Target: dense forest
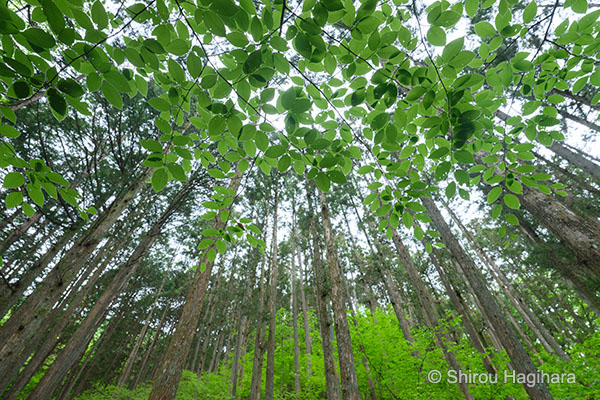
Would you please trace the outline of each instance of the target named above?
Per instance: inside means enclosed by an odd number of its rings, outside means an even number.
[[[0,396],[11,400],[194,399],[327,399],[331,400],[444,399],[599,399],[600,391],[600,4],[581,0],[140,0],[7,0],[0,3]]]

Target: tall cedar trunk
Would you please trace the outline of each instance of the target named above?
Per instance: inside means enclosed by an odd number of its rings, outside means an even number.
[[[146,335],[147,330],[159,298],[165,283],[168,273],[165,271],[164,276],[151,307],[143,326],[129,355],[125,365],[120,375],[116,386],[120,387],[124,387],[129,379],[133,366],[136,360],[139,349]]]
[[[275,185],[275,193],[273,217],[272,237],[271,268],[271,275],[270,279],[268,311],[269,317],[269,329],[267,345],[267,361],[265,387],[265,400],[272,400],[274,395],[275,354],[275,346],[277,299],[278,269],[277,223],[278,207],[278,202],[279,196],[276,180]]]
[[[168,348],[164,353],[162,357],[161,365],[157,370],[153,380],[154,384],[148,400],[171,400],[175,398],[179,381],[190,351],[195,331],[214,263],[208,259],[208,253],[210,249],[216,250],[214,242],[205,252],[200,261],[199,267],[195,271],[192,284],[186,297],[186,301],[176,329]],[[229,185],[230,190],[237,194],[242,175],[237,169]],[[224,228],[226,224],[221,218],[222,212],[219,212],[214,221],[213,227],[218,231]]]
[[[217,371],[220,361],[221,356],[223,352],[223,341],[226,335],[225,334],[227,330],[226,326],[222,326],[219,331],[219,335],[213,347],[213,355],[210,362],[208,370],[207,369],[208,373]],[[223,306],[218,308],[223,308],[222,315],[226,315],[231,316],[233,321],[237,320],[236,314],[237,312],[235,303],[233,303],[233,310],[230,310],[232,304],[229,300],[227,293],[226,293],[224,298],[220,300],[223,302]],[[231,268],[229,277],[226,282],[234,282],[234,275],[235,269]],[[236,255],[234,254],[232,258],[235,259]],[[226,342],[225,346],[228,348],[228,344]],[[228,339],[229,341],[229,335],[227,335]],[[224,261],[223,257],[221,260]]]
[[[327,253],[327,259],[331,297],[334,319],[334,324],[336,336],[340,369],[342,396],[345,400],[360,400],[360,395],[359,391],[349,327],[347,317],[345,296],[343,290],[343,286],[340,267],[338,262],[337,249],[334,240],[328,204],[325,193],[318,189],[321,209],[321,215]]]
[[[241,316],[238,324],[231,370],[231,377],[232,399],[236,398],[240,364],[240,360],[242,356],[242,350],[247,339],[248,331],[247,326],[249,322],[249,310],[242,304],[240,304],[240,308]],[[258,262],[260,253],[256,247],[253,251],[253,257],[249,263],[248,273],[245,281],[244,294],[241,301],[245,303],[245,302],[250,300],[252,296],[252,290],[255,284],[256,274],[256,266],[255,258]]]
[[[446,209],[463,234],[468,240],[475,250],[481,261],[488,265],[491,273],[506,296],[531,329],[547,351],[550,353],[556,353],[564,360],[568,362],[571,360],[554,338],[542,324],[540,320],[534,315],[528,305],[518,296],[516,291],[508,279],[496,264],[491,257],[489,257],[485,251],[446,203],[443,203]]]
[[[291,298],[292,319],[294,346],[294,390],[296,398],[298,398],[301,390],[300,381],[300,368],[299,361],[300,355],[298,325],[298,314],[297,287],[296,283],[297,279],[296,274],[296,239],[295,220],[296,218],[295,213],[296,209],[294,200],[292,203],[292,234],[291,265],[290,276]]]
[[[492,375],[496,375],[496,371],[492,364],[483,344],[473,325],[472,319],[466,306],[463,302],[458,289],[453,286],[441,265],[439,256],[437,255],[440,253],[434,250],[429,255],[432,262],[455,308],[461,317],[461,321],[466,330],[470,341],[473,346],[483,357],[482,361],[487,372]]]
[[[312,374],[311,356],[312,354],[312,339],[310,335],[310,329],[308,319],[308,306],[304,289],[304,282],[303,284],[305,278],[303,265],[301,257],[301,252],[298,252],[298,259],[300,271],[300,279],[298,280],[301,306],[302,309],[303,319],[304,336],[306,357],[307,369],[307,375],[309,378]]]
[[[240,319],[238,326],[238,333],[236,339],[234,350],[234,356],[232,361],[231,376],[232,399],[236,399],[238,380],[239,376],[240,362],[243,344],[247,333],[246,326],[248,322],[248,317],[245,313]],[[246,299],[250,298],[248,295]]]
[[[207,303],[206,312],[210,311],[210,315],[208,319],[198,331],[196,335],[198,338],[198,343],[202,337],[202,346],[200,359],[196,369],[197,376],[200,377],[204,369],[205,362],[208,354],[208,346],[210,342],[210,338],[212,337],[213,321],[218,309],[217,305],[215,304],[218,300],[218,294],[221,283],[221,278],[224,268],[224,259],[222,258],[216,277],[213,282],[214,286],[211,286],[209,296]]]
[[[81,282],[87,279],[87,281],[58,320],[51,324],[51,328],[47,336],[28,362],[25,368],[19,374],[16,381],[11,387],[9,392],[8,399],[13,399],[27,384],[39,369],[58,343],[64,329],[89,292],[95,285],[97,280],[104,271],[107,264],[111,261],[118,251],[127,241],[123,240],[108,243],[115,244],[112,248],[110,254],[107,255],[100,265],[97,264],[101,259],[104,254],[99,254],[97,262],[92,262],[86,271],[80,279]],[[92,271],[94,266],[96,269],[91,278],[87,274]],[[48,327],[45,327],[42,331],[46,331]],[[79,283],[77,287],[82,286]]]
[[[53,229],[44,230],[44,227],[40,226],[30,237],[30,239],[35,241],[32,243],[24,243],[24,245],[16,251],[8,256],[3,258],[4,264],[0,270],[0,275],[3,281],[2,282],[11,292],[15,290],[19,279],[21,277],[26,273],[29,266],[29,260],[23,263],[22,254],[27,254],[28,258],[41,255],[37,253],[43,246],[49,244],[51,239],[57,232]],[[10,283],[16,279],[18,280],[14,283]],[[5,286],[0,286],[0,287],[4,288]]]
[[[250,400],[256,400],[260,399],[262,376],[262,372],[263,358],[265,346],[265,329],[264,331],[265,319],[264,310],[266,302],[266,297],[265,282],[266,278],[265,274],[266,254],[265,250],[261,261],[260,276],[259,290],[257,302],[258,302],[258,308],[256,322],[255,340],[251,382]],[[267,210],[265,214],[265,220],[268,220],[268,201],[267,203]],[[266,238],[266,225],[264,231],[264,238]]]
[[[207,372],[211,373],[214,372],[217,365],[216,364],[224,336],[225,336],[225,330],[223,327],[221,330],[220,328],[217,338],[213,347],[213,353],[208,367]]]
[[[123,289],[130,278],[140,265],[144,257],[154,242],[159,236],[163,228],[189,191],[192,180],[190,179],[174,197],[167,208],[140,241],[127,261],[114,276],[110,283],[91,309],[85,319],[78,328],[67,344],[57,355],[53,363],[30,395],[29,400],[50,398],[60,384],[66,373],[74,364],[80,360],[95,332],[102,321],[111,303]]]
[[[205,331],[209,332],[211,328],[212,322],[217,309],[217,307],[213,307],[213,304],[216,298],[216,294],[220,281],[220,275],[222,272],[223,258],[218,273],[218,277],[214,280],[209,288],[208,298],[207,302],[203,304],[204,313],[201,316],[199,325],[195,334],[196,340],[196,345],[193,358],[190,365],[190,371],[196,371],[199,375],[201,372],[203,367],[204,359],[198,360],[198,356],[200,352],[200,344],[203,342],[202,337],[203,332]],[[206,354],[206,346],[203,349],[203,354]]]
[[[564,263],[563,261],[553,254],[549,254],[550,259],[551,259],[566,283],[571,287],[588,306],[591,311],[595,313],[597,317],[600,317],[600,297],[592,287],[582,280],[580,276],[576,274],[572,266]],[[526,233],[526,237],[536,245],[540,245],[543,244],[543,240],[534,232],[528,232],[521,224],[520,227]]]
[[[115,315],[109,322],[107,327],[104,330],[101,336],[98,340],[100,343],[95,353],[89,353],[92,358],[86,373],[75,390],[73,398],[84,389],[89,371],[94,368],[98,360],[98,355],[102,353],[108,346],[113,335],[117,328],[125,313],[123,312],[119,312],[114,314]]]
[[[99,243],[124,210],[143,187],[151,174],[151,170],[147,169],[139,180],[135,181],[115,199],[113,203],[107,208],[84,234],[80,237],[46,277],[43,285],[39,286],[11,316],[9,320],[0,328],[0,378],[0,392],[4,391],[9,383],[31,353],[28,343],[37,333],[46,316],[51,318],[53,305],[58,301],[64,290],[75,277]]]
[[[324,362],[324,369],[326,381],[326,391],[328,400],[340,400],[342,395],[339,380],[337,376],[335,364],[334,351],[332,343],[333,336],[331,327],[332,323],[327,306],[329,301],[330,285],[327,280],[321,255],[321,249],[320,245],[321,241],[318,236],[316,228],[316,221],[317,217],[313,210],[313,198],[312,194],[313,190],[307,182],[306,186],[310,220],[310,229],[312,238],[313,258],[313,266],[315,298],[323,354]]]
[[[417,295],[417,298],[423,311],[426,323],[433,331],[436,344],[442,351],[450,367],[455,371],[460,372],[461,368],[453,352],[449,350],[445,343],[448,339],[440,330],[438,326],[439,314],[430,292],[426,286],[413,262],[407,249],[401,240],[396,230],[392,228],[393,239],[400,261],[405,268],[411,283]],[[458,385],[465,398],[469,400],[475,399],[470,392],[468,383],[459,380]]]
[[[377,322],[374,315],[377,307],[375,297],[370,284],[367,281],[365,275],[365,268],[362,257],[360,255],[351,230],[348,219],[346,214],[344,212],[343,216],[346,226],[351,243],[352,253],[354,260],[355,265],[357,266],[358,272],[364,284],[364,289],[367,295],[370,312],[374,322]],[[352,202],[355,211],[356,213],[356,208]]]
[[[77,232],[79,224],[75,224],[66,230],[53,246],[38,260],[29,268],[25,272],[16,283],[10,285],[10,288],[4,281],[2,284],[2,290],[0,294],[0,315],[3,316],[19,301],[25,292],[39,275],[45,270],[54,258],[69,242]]]
[[[170,308],[170,298],[165,306],[158,325],[151,341],[148,347],[144,352],[144,357],[138,369],[135,381],[133,383],[130,387],[131,390],[134,390],[139,384],[141,380],[145,378],[147,366],[149,358],[153,351],[155,345],[163,327],[166,320],[166,316]]]
[[[566,160],[571,164],[579,168],[593,177],[598,181],[600,181],[600,166],[591,161],[579,154],[571,150],[559,142],[555,142],[548,148],[556,154]]]
[[[251,390],[249,400],[256,400],[260,399],[263,357],[265,347],[264,328],[264,322],[265,295],[265,273],[266,253],[261,262],[260,281],[258,299],[258,307],[255,338],[254,353],[251,380]]]
[[[473,261],[462,248],[450,230],[443,217],[432,199],[428,198],[422,198],[423,205],[446,246],[463,268],[466,278],[470,283],[483,308],[484,316],[494,327],[499,339],[509,356],[512,366],[518,373],[526,375],[537,375],[538,371],[531,359],[508,324],[501,310]],[[538,381],[535,385],[525,385],[525,389],[530,396],[535,399],[553,399],[546,384]]]
[[[361,359],[364,368],[367,374],[367,381],[369,388],[369,393],[371,400],[377,400],[376,389],[373,380],[369,363],[362,341],[360,333],[358,327],[358,322],[356,317],[356,313],[352,301],[351,297],[348,283],[344,273],[342,273],[341,276],[345,294],[348,305],[350,311],[355,332],[358,338],[359,344],[359,350],[362,355]]]
[[[600,222],[579,216],[549,195],[544,194],[538,190],[523,186],[523,194],[516,194],[522,206],[534,216],[538,221],[572,250],[579,262],[581,271],[584,275],[598,279],[600,275],[600,232]],[[484,164],[481,159],[483,153],[475,153],[476,163]]]

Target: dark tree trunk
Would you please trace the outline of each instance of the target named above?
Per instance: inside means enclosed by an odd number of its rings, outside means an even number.
[[[270,283],[268,301],[269,326],[267,346],[267,361],[265,387],[265,400],[272,400],[274,395],[275,356],[276,315],[277,309],[277,305],[278,265],[277,223],[279,194],[278,193],[277,182],[275,182],[275,192],[273,218],[272,236],[271,269]]]
[[[312,239],[313,257],[312,257],[316,306],[324,361],[324,369],[326,381],[326,391],[328,400],[342,400],[342,394],[338,377],[336,371],[333,345],[332,323],[327,306],[329,301],[330,285],[327,279],[321,255],[322,251],[320,245],[321,241],[317,234],[316,225],[317,217],[313,210],[312,189],[308,183],[306,185],[310,219],[310,228]]]
[[[0,354],[0,392],[4,390],[31,353],[29,343],[38,332],[41,325],[46,317],[53,317],[52,309],[54,305],[60,298],[64,290],[75,277],[99,243],[124,210],[143,187],[150,176],[150,168],[141,177],[133,183],[120,195],[115,200],[84,234],[80,237],[46,277],[43,285],[39,286],[13,314],[0,330],[0,341],[1,345]]]
[[[338,261],[337,248],[334,241],[333,230],[331,223],[328,202],[325,194],[320,189],[318,190],[320,202],[322,222],[327,252],[327,260],[335,330],[338,349],[338,356],[340,365],[340,369],[342,396],[345,400],[360,400],[360,395],[359,391],[349,327],[347,317],[345,296],[343,291],[342,274]]]
[[[52,365],[29,396],[33,400],[50,398],[62,381],[66,373],[74,364],[80,360],[95,332],[102,321],[111,303],[125,286],[129,279],[138,268],[147,252],[160,234],[162,229],[188,193],[190,187],[191,179],[175,196],[168,207],[140,241],[127,261],[119,270],[98,300],[94,304],[92,308],[73,336],[66,345],[59,353]]]
[[[495,329],[502,344],[509,356],[512,364],[517,373],[528,375],[536,375],[538,371],[531,359],[508,324],[507,321],[472,259],[468,256],[450,230],[443,217],[431,198],[422,198],[423,205],[446,246],[463,268],[465,279],[469,281],[483,308],[483,315]],[[537,383],[533,385],[525,385],[525,389],[530,396],[535,399],[553,399],[545,383]]]
[[[205,252],[200,261],[199,266],[196,270],[190,289],[187,295],[185,304],[175,332],[167,349],[163,355],[161,363],[155,374],[153,387],[148,400],[171,400],[175,398],[179,381],[191,348],[194,334],[212,271],[214,263],[208,259],[208,251],[215,248],[214,242]],[[239,187],[242,175],[237,170],[229,185],[229,189],[236,193]],[[226,227],[221,218],[221,211],[214,220],[214,228],[218,231]]]

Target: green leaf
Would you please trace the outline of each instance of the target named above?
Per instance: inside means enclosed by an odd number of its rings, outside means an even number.
[[[60,117],[64,118],[67,113],[67,103],[63,95],[57,90],[53,88],[49,88],[47,92],[48,99],[50,106]]]
[[[200,58],[196,55],[191,52],[188,55],[186,65],[188,71],[193,78],[196,78],[201,74],[202,70],[202,62]]]
[[[26,188],[29,196],[33,201],[34,203],[40,207],[42,207],[44,202],[44,197],[43,193],[41,189],[30,184],[27,184]]]
[[[148,99],[148,104],[157,110],[162,112],[169,111],[171,107],[171,104],[166,100],[160,97],[156,97],[149,100]]]
[[[13,83],[12,88],[16,96],[21,99],[29,97],[31,94],[31,86],[26,82],[22,80],[18,80],[14,82]]]
[[[119,109],[123,110],[123,104],[121,95],[119,91],[114,88],[114,86],[105,80],[102,84],[102,92],[107,101],[114,106]]]
[[[332,170],[327,172],[327,174],[331,181],[338,184],[345,184],[347,183],[347,179],[345,175],[341,172],[337,170]]]
[[[210,168],[212,169],[208,169],[207,173],[208,172],[210,176],[216,179],[221,179],[225,178],[225,174],[220,169],[214,168]]]
[[[283,93],[280,97],[282,106],[287,110],[291,110],[293,107],[296,100],[296,91],[295,87],[291,87]]]
[[[459,150],[454,153],[454,156],[456,159],[458,161],[465,164],[472,164],[474,163],[474,159],[472,153],[468,151],[464,150]]]
[[[519,199],[514,195],[509,193],[504,196],[504,202],[509,208],[517,210],[519,209],[520,205]]]
[[[54,33],[58,34],[62,32],[65,28],[65,20],[63,14],[57,6],[55,5],[53,0],[41,0],[40,3],[42,7],[43,12],[47,19],[51,29]]]
[[[280,145],[273,145],[275,146],[270,146],[265,152],[264,156],[269,158],[276,159],[278,158],[286,152],[286,148],[284,146]]]
[[[571,7],[574,12],[582,14],[587,12],[588,8],[588,1],[586,0],[575,0],[574,2],[573,0]],[[565,5],[566,7],[566,2]]]
[[[325,173],[321,172],[319,172],[315,178],[315,181],[318,188],[322,191],[326,193],[329,191],[330,187],[330,179]]]
[[[250,54],[246,60],[243,65],[243,71],[245,74],[249,74],[255,71],[261,66],[262,62],[262,53],[260,50],[256,50]]]
[[[3,187],[6,188],[11,189],[16,188],[21,186],[25,183],[25,179],[23,175],[21,173],[15,172],[9,172],[4,178]]]
[[[31,217],[33,216],[35,212],[33,208],[27,203],[23,202],[21,205],[23,211],[27,217]]]
[[[184,170],[182,166],[176,163],[169,163],[167,167],[175,179],[176,179],[183,182],[187,180],[186,175]]]
[[[448,43],[443,49],[442,56],[447,63],[452,60],[459,54],[462,49],[464,45],[464,36],[454,40]]]
[[[486,21],[482,21],[478,23],[477,23],[474,28],[476,33],[481,37],[484,38],[495,36],[497,33],[493,25],[490,23]]]
[[[523,11],[523,20],[525,24],[529,23],[530,22],[534,19],[537,14],[537,12],[538,8],[535,0],[532,0],[525,8]]]
[[[457,187],[455,182],[450,182],[446,188],[445,190],[445,194],[448,199],[449,199],[453,198],[456,192],[456,189]]]
[[[509,213],[508,212],[505,216],[506,219],[508,223],[514,226],[518,226],[519,224],[518,218],[513,214]]]
[[[182,39],[181,38],[177,38],[169,42],[169,44],[165,47],[168,52],[177,56],[182,56],[186,54],[189,50],[190,48],[190,42]]]
[[[341,10],[344,8],[343,3],[339,0],[322,0],[322,3],[327,10],[330,11],[336,11]]]
[[[465,3],[465,10],[468,16],[472,18],[474,17],[477,12],[479,8],[479,0],[466,0]]]
[[[22,33],[35,50],[38,49],[43,50],[53,48],[56,44],[55,40],[50,34],[43,30],[39,28],[30,28]]]
[[[108,16],[104,7],[101,2],[98,0],[92,5],[91,11],[92,19],[99,29],[101,30],[105,29],[108,25]]]
[[[432,45],[437,46],[444,46],[446,43],[446,35],[445,31],[441,28],[436,26],[431,26],[427,33],[427,39]]]
[[[413,226],[414,220],[412,215],[410,212],[404,211],[402,215],[402,219],[403,223],[407,229],[409,229]]]
[[[17,192],[12,192],[7,195],[5,199],[5,203],[7,208],[10,209],[15,207],[21,204],[23,200],[23,196],[21,192],[19,191],[15,191]]]
[[[155,192],[158,192],[163,189],[166,185],[168,181],[168,175],[165,169],[163,168],[156,168],[153,173],[151,183],[152,181],[152,186]]]
[[[488,194],[487,199],[487,203],[490,204],[496,201],[500,196],[502,192],[502,188],[498,186],[493,188],[492,188]]]
[[[72,97],[81,97],[85,92],[81,85],[77,82],[70,78],[66,78],[68,79],[63,79],[58,82],[57,88],[64,93]]]
[[[6,137],[13,138],[17,137],[21,134],[20,133],[17,129],[10,125],[1,125],[0,128],[0,134],[1,134]]]

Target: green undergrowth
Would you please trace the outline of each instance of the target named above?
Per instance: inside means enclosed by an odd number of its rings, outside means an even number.
[[[378,399],[382,400],[439,399],[455,400],[463,397],[456,384],[448,383],[448,367],[441,350],[435,345],[433,333],[429,330],[421,328],[413,328],[414,345],[405,341],[392,310],[378,310],[375,316],[357,315],[358,327],[353,330],[353,345],[360,390],[364,399],[369,397],[368,373],[364,366],[363,358],[368,362]],[[539,351],[536,361],[540,370],[549,374],[573,373],[577,379],[575,383],[562,383],[549,385],[554,398],[579,400],[600,398],[600,331],[596,330],[584,343],[573,346],[568,353],[572,360],[569,364],[555,356]],[[279,400],[295,399],[294,392],[294,347],[290,315],[281,310],[278,314],[275,363],[275,398]],[[219,400],[231,399],[230,379],[231,357],[227,363],[222,364],[218,372],[203,375],[199,378],[191,371],[184,371],[177,395],[178,400],[194,399]],[[302,390],[297,399],[308,400],[325,399],[325,382],[320,338],[316,319],[312,314],[309,322],[311,326],[313,352],[310,360],[312,375],[307,374],[307,361],[304,341],[300,342],[300,379]],[[503,381],[504,374],[509,373],[506,353],[489,351],[493,366],[499,371],[498,383],[475,383],[470,385],[470,390],[476,399],[505,399],[508,395],[518,400],[528,398],[522,384]],[[94,387],[80,395],[77,400],[147,399],[152,386],[148,383],[132,391],[111,386]],[[459,340],[451,340],[445,343],[455,355],[464,371],[476,374],[486,373],[480,356],[465,337]],[[238,399],[248,399],[250,389],[254,340],[248,340],[249,349],[243,360],[243,376],[239,385]],[[443,321],[442,325],[447,337],[453,338],[462,323],[458,319]],[[428,378],[428,373],[433,370],[439,370],[445,379],[438,383],[432,383]],[[303,330],[301,318],[298,329]],[[263,368],[263,389],[265,373]]]

